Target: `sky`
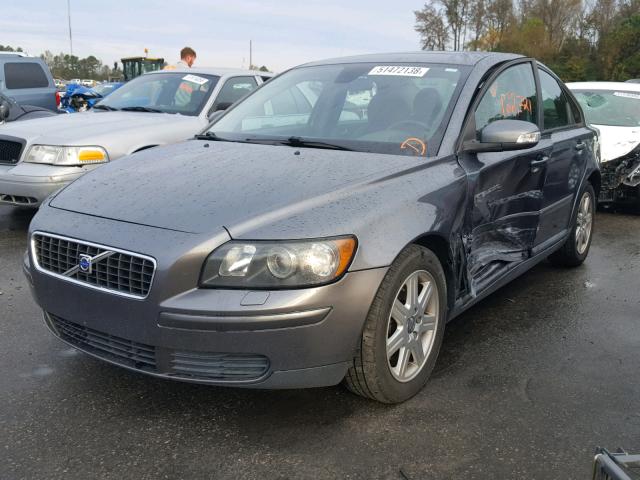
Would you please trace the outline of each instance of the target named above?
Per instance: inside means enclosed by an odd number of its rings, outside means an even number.
[[[73,43],[73,54],[82,57],[93,55],[109,65],[123,57],[143,55],[146,47],[150,56],[163,57],[168,63],[176,63],[181,47],[190,46],[197,51],[196,66],[249,67],[249,39],[253,44],[253,64],[264,65],[274,71],[281,71],[304,62],[340,56],[364,53],[419,50],[419,36],[414,30],[415,19],[413,11],[421,8],[424,1],[416,0],[191,0],[104,0],[98,1],[70,0]],[[31,55],[40,55],[45,49],[57,54],[70,51],[67,17],[67,0],[0,0],[0,44],[21,47]]]

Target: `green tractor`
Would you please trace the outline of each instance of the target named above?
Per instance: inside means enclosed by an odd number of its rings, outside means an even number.
[[[163,58],[135,57],[121,58],[121,60],[123,67],[124,80],[128,81],[145,73],[160,70],[165,66],[165,62]]]

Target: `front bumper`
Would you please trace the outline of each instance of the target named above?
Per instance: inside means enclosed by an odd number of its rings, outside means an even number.
[[[66,167],[47,165],[22,163],[15,165],[0,165],[0,203],[20,206],[35,207],[42,203],[48,196],[62,188],[88,171],[81,167]]]
[[[635,150],[630,154],[621,158],[608,161],[601,164],[602,182],[599,198],[599,203],[635,203],[640,202],[640,151]]]
[[[27,254],[24,268],[35,298],[45,313],[45,323],[54,334],[69,344],[96,357],[129,369],[164,378],[217,385],[249,386],[256,388],[298,388],[333,385],[341,381],[356,350],[368,311],[387,268],[350,272],[334,284],[306,289],[262,291],[201,289],[194,285],[207,252],[211,251],[213,243],[200,247],[201,240],[192,235],[157,231],[155,251],[144,251],[156,258],[158,265],[155,278],[148,296],[143,299],[132,299],[93,289],[52,276],[33,267]],[[139,233],[150,232],[143,226],[120,224],[119,237],[128,241],[137,252],[147,239]],[[162,257],[175,242],[191,243],[189,254]],[[95,219],[85,224],[86,234],[81,238],[91,238],[89,231],[99,232],[112,221]],[[72,217],[67,211],[46,217],[52,224]],[[229,239],[221,235],[214,240],[215,245],[223,243]],[[46,226],[36,218],[39,228]]]

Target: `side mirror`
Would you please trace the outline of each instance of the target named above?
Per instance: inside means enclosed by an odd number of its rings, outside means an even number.
[[[0,100],[0,122],[4,122],[9,116],[10,112],[10,105],[7,101],[3,100]]]
[[[208,116],[208,120],[210,123],[216,120],[221,117],[224,113],[224,110],[217,110],[213,112],[211,112]]]
[[[222,102],[215,106],[215,111],[223,111],[229,108],[232,104],[232,102]]]
[[[464,146],[464,150],[470,152],[489,152],[518,150],[530,148],[538,144],[541,136],[538,126],[530,122],[518,120],[497,120],[484,127],[480,133],[480,141],[465,142]]]

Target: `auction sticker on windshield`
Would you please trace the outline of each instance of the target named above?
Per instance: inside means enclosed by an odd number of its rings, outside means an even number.
[[[617,91],[612,94],[615,96],[629,98],[640,99],[640,93],[621,92],[617,92]]]
[[[188,74],[183,77],[182,76],[182,80],[188,81],[194,83],[198,85],[203,85],[209,81],[208,79],[196,75],[190,74]]]
[[[406,66],[375,66],[367,75],[378,75],[399,76],[422,77],[428,72],[429,68],[424,67]]]

